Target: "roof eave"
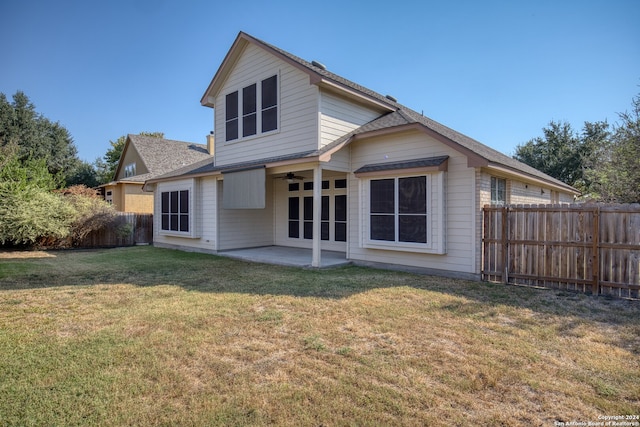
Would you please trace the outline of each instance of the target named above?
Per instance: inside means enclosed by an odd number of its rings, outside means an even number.
[[[240,32],[217,70],[201,99],[201,105],[213,108],[215,107],[215,97],[211,94],[217,92],[222,81],[224,81],[235,63],[249,42],[253,39],[245,33]]]
[[[386,111],[391,112],[398,109],[390,103],[385,103],[379,100],[360,92],[334,81],[320,76],[318,79],[311,78],[311,83],[317,85],[322,88],[329,89],[330,91],[337,92],[351,99],[361,102],[361,103],[373,105]]]
[[[528,173],[523,171],[519,170],[500,164],[495,163],[491,163],[486,166],[488,170],[513,176],[525,177],[530,182],[536,182],[536,183],[550,188],[567,192],[567,191],[577,195],[581,194],[581,192],[575,188],[567,184],[554,182]]]

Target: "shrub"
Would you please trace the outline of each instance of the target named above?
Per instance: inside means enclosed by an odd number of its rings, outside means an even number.
[[[99,230],[106,227],[114,226],[117,216],[115,209],[110,205],[95,194],[95,191],[81,185],[69,187],[65,198],[75,211],[74,219],[70,226],[69,242],[71,246],[76,246],[80,244],[84,238],[88,236],[91,232]]]
[[[56,185],[56,179],[49,174],[44,161],[29,160],[21,163],[15,155],[2,156],[0,175],[0,244],[10,243],[17,244],[33,244],[43,237],[51,237],[59,239],[66,237],[69,232],[69,227],[74,217],[73,208],[58,195],[51,192]]]

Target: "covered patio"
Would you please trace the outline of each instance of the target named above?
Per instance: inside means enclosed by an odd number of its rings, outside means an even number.
[[[299,248],[279,246],[267,246],[263,247],[222,251],[218,252],[218,255],[254,262],[288,266],[305,267],[312,267],[312,249]],[[344,252],[322,250],[321,257],[320,268],[328,268],[351,264],[349,263]]]

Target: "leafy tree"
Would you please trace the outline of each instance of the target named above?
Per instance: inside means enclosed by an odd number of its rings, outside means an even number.
[[[69,234],[69,227],[75,215],[71,206],[62,199],[60,195],[54,194],[51,190],[59,186],[59,181],[49,173],[44,159],[20,161],[18,155],[4,147],[0,152],[0,208],[0,244],[10,243],[17,244],[30,244],[34,243],[43,236],[53,236],[57,238],[62,238]]]
[[[116,170],[126,142],[127,136],[125,135],[120,137],[115,141],[110,141],[111,148],[109,148],[103,157],[103,159],[97,159],[94,164],[96,169],[97,169],[98,181],[102,184],[112,181],[115,177]],[[139,135],[157,138],[164,138],[164,132],[141,132]]]
[[[569,123],[562,123],[551,121],[547,127],[543,129],[544,137],[538,137],[516,147],[514,158],[572,186],[582,178],[580,137],[572,129]]]
[[[615,126],[610,141],[606,144],[602,144],[593,159],[592,166],[587,175],[593,183],[592,187],[595,197],[600,200],[608,202],[629,203],[640,203],[640,94],[633,98],[631,112],[619,113],[620,123]]]
[[[593,177],[591,171],[602,157],[604,149],[608,146],[611,135],[609,124],[605,121],[597,122],[585,122],[580,138],[581,143],[578,149],[581,170],[579,174],[579,178],[572,184],[581,190],[585,196],[592,196]]]
[[[606,202],[629,203],[640,203],[640,94],[633,98],[632,111],[619,114],[620,122],[611,127],[606,121],[593,122],[585,122],[581,133],[575,133],[567,123],[550,122],[549,126],[543,129],[544,137],[535,138],[516,148],[515,158],[573,186],[581,190],[586,198]]]
[[[80,160],[78,160],[73,168],[67,176],[66,183],[67,186],[82,185],[89,187],[96,187],[100,184],[96,170],[93,164]]]
[[[9,102],[4,94],[0,93],[0,147],[15,143],[19,148],[17,155],[19,160],[24,162],[30,159],[45,159],[48,171],[54,175],[61,175],[64,179],[69,175],[78,162],[77,151],[70,133],[58,122],[53,122],[36,112],[35,106],[22,91],[18,91],[13,96],[13,102]]]

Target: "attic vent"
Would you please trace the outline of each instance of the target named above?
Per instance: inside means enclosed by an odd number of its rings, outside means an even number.
[[[397,102],[397,99],[394,97],[390,95],[386,95],[385,97],[390,100],[394,102]]]
[[[314,61],[311,62],[312,65],[323,70],[326,70],[326,66],[323,64],[314,60]]]

